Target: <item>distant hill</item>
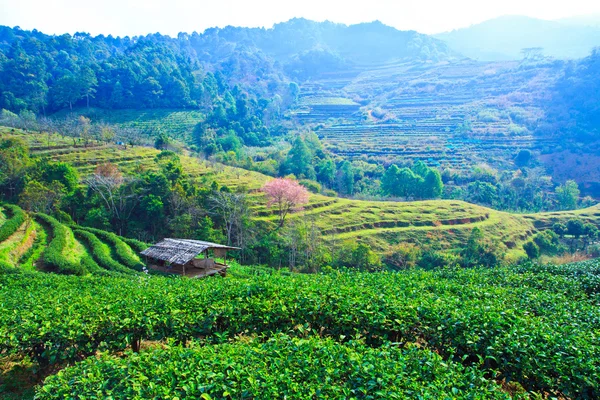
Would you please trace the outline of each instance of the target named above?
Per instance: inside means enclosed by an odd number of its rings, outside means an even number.
[[[404,59],[412,60],[433,61],[444,60],[458,55],[443,42],[430,36],[411,31],[401,31],[377,21],[348,26],[331,22],[317,22],[299,18],[275,25],[271,29],[230,27],[209,29],[201,34],[193,33],[188,37],[190,46],[195,50],[201,62],[208,59],[212,62],[220,62],[237,54],[251,51],[256,56],[265,56],[280,63],[292,78],[309,78],[322,73],[345,69],[356,64],[375,64]]]
[[[471,58],[488,61],[513,60],[522,58],[521,50],[525,48],[542,47],[544,55],[564,59],[581,58],[589,55],[593,48],[600,45],[600,27],[595,27],[588,23],[583,23],[583,19],[572,19],[560,21],[550,21],[521,16],[503,16],[461,29],[435,35],[436,38],[446,41],[451,48]]]
[[[412,31],[401,31],[378,22],[347,26],[330,22],[316,22],[303,19],[294,19],[268,29],[229,27],[208,29],[202,33],[181,33],[175,38],[158,34],[135,37],[92,36],[86,33],[55,35],[0,26],[0,107],[16,112],[27,109],[40,113],[81,105],[115,109],[126,108],[194,108],[214,102],[216,88],[224,95],[226,85],[232,88],[238,85],[253,98],[289,97],[288,82],[303,81],[325,74],[345,71],[358,65],[383,63],[393,61],[438,62],[455,56],[443,41]]]
[[[600,27],[600,14],[593,14],[591,15],[584,15],[565,18],[558,20],[558,22],[569,25],[584,26]]]

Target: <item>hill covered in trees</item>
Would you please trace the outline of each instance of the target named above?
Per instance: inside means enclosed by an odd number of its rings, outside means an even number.
[[[40,113],[78,105],[95,106],[112,109],[129,108],[193,108],[209,105],[222,87],[238,85],[253,98],[290,97],[289,79],[306,79],[322,73],[341,70],[357,63],[375,63],[398,59],[440,60],[453,54],[443,42],[415,32],[403,32],[379,23],[363,24],[351,26],[296,19],[267,29],[233,28],[209,29],[202,33],[180,34],[175,38],[158,34],[136,37],[91,36],[85,33],[55,36],[46,35],[38,31],[25,31],[18,28],[0,27],[0,107],[16,112],[27,109]]]

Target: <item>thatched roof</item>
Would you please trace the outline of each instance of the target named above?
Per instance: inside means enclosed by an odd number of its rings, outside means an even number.
[[[142,255],[158,260],[166,261],[172,264],[183,265],[187,263],[204,251],[208,249],[213,249],[236,250],[240,248],[227,246],[209,242],[195,240],[166,238],[162,241],[152,246],[141,252]]]

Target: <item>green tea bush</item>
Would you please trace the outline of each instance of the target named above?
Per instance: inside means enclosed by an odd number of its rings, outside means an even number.
[[[41,256],[46,246],[47,242],[47,235],[45,231],[40,225],[36,223],[36,236],[32,246],[29,247],[26,252],[22,254],[17,264],[22,268],[28,270],[34,270],[35,268],[34,264]]]
[[[129,268],[139,271],[143,269],[144,265],[135,254],[135,253],[120,237],[113,233],[93,228],[85,228],[81,228],[92,233],[106,243],[114,247],[116,255],[121,263]]]
[[[40,213],[34,215],[39,222],[48,226],[52,232],[52,238],[45,250],[43,254],[43,260],[46,265],[57,272],[65,274],[83,275],[88,272],[86,266],[94,266],[93,261],[87,259],[85,263],[76,264],[68,260],[63,253],[68,244],[70,229],[58,221],[54,218],[44,214]]]
[[[482,368],[492,378],[521,383],[526,389],[569,398],[597,398],[600,394],[600,345],[596,339],[600,313],[594,296],[590,295],[586,273],[598,267],[581,267],[581,275],[550,270],[529,264],[518,267],[447,269],[433,271],[411,270],[398,273],[333,272],[327,275],[233,274],[241,277],[197,280],[184,278],[138,277],[76,277],[42,274],[0,276],[0,352],[32,354],[38,362],[76,361],[99,350],[119,351],[128,347],[139,348],[142,340],[174,340],[182,342],[201,338],[220,344],[236,336],[287,334],[294,336],[320,335],[345,342],[361,337],[368,346],[379,347],[391,342],[401,346],[421,342],[447,359]]]
[[[93,233],[79,229],[75,229],[74,232],[75,236],[86,243],[89,247],[95,260],[98,262],[100,266],[108,270],[128,274],[134,273],[134,271],[124,266],[112,258],[110,251],[105,244],[96,237]]]
[[[15,205],[7,204],[3,204],[2,207],[9,210],[12,215],[5,223],[0,226],[0,242],[3,242],[16,232],[19,227],[24,223],[27,217],[21,208]]]
[[[377,348],[370,348],[359,342],[341,344],[329,339],[312,338],[301,339],[278,335],[263,342],[255,340],[219,345],[162,348],[154,349],[120,358],[105,354],[98,358],[90,358],[46,379],[36,398],[42,400],[70,398],[97,398],[264,399],[362,398],[368,399],[447,398],[451,394],[452,399],[510,399],[494,382],[485,379],[480,371],[451,362],[446,362],[438,355],[430,351],[411,347],[404,349],[388,345]],[[138,380],[143,376],[144,385]]]
[[[141,241],[134,239],[130,238],[120,237],[121,240],[131,247],[133,251],[140,252],[146,250],[149,246],[149,245]]]

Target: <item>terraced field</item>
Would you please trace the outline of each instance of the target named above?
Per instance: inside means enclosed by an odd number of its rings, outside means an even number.
[[[532,93],[542,92],[561,72],[551,65],[531,67],[514,62],[506,63],[483,63],[466,60],[435,65],[423,64],[392,63],[385,65],[359,66],[349,73],[333,74],[301,86],[300,108],[291,114],[305,123],[312,123],[318,130],[318,135],[332,152],[346,158],[397,161],[423,160],[432,166],[465,170],[476,164],[487,162],[503,168],[509,168],[516,149],[529,149],[540,152],[553,146],[555,139],[534,137],[528,128],[544,116]],[[349,101],[358,104],[353,108],[347,105]]]
[[[293,214],[289,217],[311,221],[323,232],[327,240],[344,241],[361,241],[369,243],[378,251],[385,252],[395,244],[405,241],[424,244],[435,243],[451,250],[461,248],[474,226],[481,228],[488,237],[496,239],[510,258],[514,259],[524,255],[521,245],[539,229],[549,227],[553,222],[577,216],[596,223],[600,222],[600,210],[598,206],[578,211],[520,215],[502,212],[460,201],[378,202],[329,197],[313,194],[304,211]],[[45,140],[45,136],[34,134],[13,133],[29,142],[34,149],[33,153],[54,159],[73,163],[84,176],[92,172],[97,164],[109,161],[117,164],[125,172],[155,168],[154,157],[159,153],[155,149],[143,147],[127,148],[108,146],[81,148],[68,148],[68,138],[62,143],[60,137],[52,137],[55,148],[40,147],[40,141]],[[264,196],[258,189],[270,178],[262,174],[206,161],[183,154],[182,159],[185,172],[199,184],[208,185],[214,181],[234,189],[238,188],[248,191],[255,219],[260,223],[272,225],[276,223],[277,217],[271,209],[267,208]],[[5,129],[4,135],[11,134]]]
[[[0,272],[31,271],[38,271],[80,275],[89,274],[101,275],[134,274],[144,266],[136,253],[146,246],[143,243],[128,239],[123,239],[111,233],[94,229],[64,224],[46,214],[27,214],[17,206],[7,204],[0,206]]]

